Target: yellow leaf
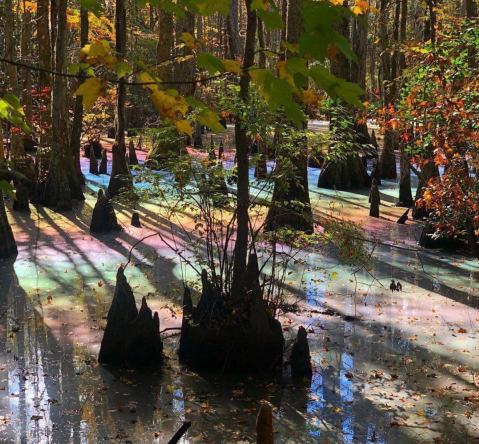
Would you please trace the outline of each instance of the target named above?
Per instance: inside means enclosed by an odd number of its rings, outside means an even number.
[[[75,93],[76,96],[83,96],[83,103],[85,111],[88,111],[95,103],[99,96],[105,96],[107,83],[106,79],[95,77],[86,80],[78,89]]]
[[[332,274],[332,278],[335,279],[338,277],[338,273],[337,272],[333,272]]]
[[[177,129],[180,134],[186,134],[191,137],[192,137],[192,130],[191,125],[188,121],[184,120],[176,120],[174,121],[173,122]]]
[[[242,70],[238,62],[233,60],[222,60],[223,64],[226,71],[235,73],[242,74]]]
[[[202,39],[194,39],[196,38],[189,33],[185,32],[181,34],[180,40],[185,43],[185,44],[189,50],[192,50],[203,45],[206,41]]]

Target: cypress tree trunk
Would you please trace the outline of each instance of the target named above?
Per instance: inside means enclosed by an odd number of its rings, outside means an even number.
[[[125,80],[123,77],[119,82],[117,90],[117,122],[116,141],[112,151],[112,168],[108,190],[111,198],[117,197],[120,189],[132,186],[131,176],[126,161],[126,144],[125,140],[126,120],[125,116],[126,96],[126,89]],[[126,50],[126,38],[127,28],[125,0],[116,0],[116,14],[115,18],[116,40],[116,51],[120,54],[125,54]]]
[[[381,0],[380,5],[380,34],[381,56],[381,63],[382,83],[380,84],[383,100],[383,106],[387,106],[392,102],[393,98],[392,81],[394,80],[391,76],[391,58],[388,47],[389,43],[387,24],[388,24],[388,10],[389,0]],[[391,130],[385,130],[384,137],[383,147],[380,160],[381,178],[388,179],[395,179],[397,175],[395,153],[394,155],[395,138]]]
[[[412,207],[414,203],[412,195],[411,186],[410,161],[407,154],[405,150],[405,146],[402,142],[400,145],[400,166],[399,193],[399,199],[398,206],[406,207],[408,208]]]
[[[412,197],[411,184],[410,161],[405,150],[406,146],[402,142],[399,147],[400,149],[400,168],[399,191],[399,206],[404,206],[410,208],[414,202]],[[401,0],[401,11],[400,34],[399,38],[402,45],[406,44],[407,34],[407,22],[408,0]],[[406,67],[406,62],[404,52],[398,52],[398,61],[399,75],[402,75]]]
[[[239,4],[238,0],[230,0],[230,13],[227,22],[231,23],[230,24],[230,29],[228,29],[231,41],[230,51],[231,53],[231,58],[234,59],[238,56],[239,52],[240,41],[239,34],[240,25],[239,20]]]
[[[303,231],[309,233],[313,232],[313,219],[309,194],[307,156],[307,140],[303,133],[293,143],[295,152],[289,154],[293,171],[289,177],[288,175],[287,183],[282,183],[285,181],[276,181],[273,193],[272,202],[265,223],[265,228],[271,230],[277,229],[282,227],[289,226],[296,230]],[[291,44],[298,44],[303,27],[302,18],[302,0],[290,0],[288,6],[287,29],[287,42]],[[276,167],[281,169],[280,159]],[[289,51],[286,56],[287,58],[291,57]]]
[[[72,209],[72,199],[83,200],[84,198],[80,183],[78,181],[69,144],[68,135],[66,131],[68,116],[64,114],[65,108],[63,103],[67,93],[67,86],[64,76],[54,75],[52,110],[52,148],[46,181],[42,190],[41,201],[44,205],[54,207],[61,211],[66,211]],[[58,14],[57,19],[58,28],[55,35],[57,39],[56,44],[55,65],[60,73],[64,70],[66,55],[67,7],[67,0],[59,0],[57,10]]]
[[[49,24],[49,4],[48,0],[38,0],[37,15],[37,31],[39,62],[39,67],[46,69],[51,69],[51,50]],[[40,136],[40,151],[45,148],[51,146],[51,92],[50,88],[51,76],[46,72],[42,71],[39,73],[40,105],[40,125],[42,129]]]
[[[16,51],[15,30],[15,25],[12,0],[5,0],[5,8],[4,13],[5,19],[4,23],[5,41],[5,56],[7,60],[17,61]],[[11,137],[11,157],[14,162],[20,162],[24,160],[26,156],[26,154],[23,148],[21,136],[17,132],[12,132]],[[18,97],[20,97],[20,92],[17,68],[15,65],[6,63],[7,73],[7,84],[9,91]]]
[[[362,16],[361,22],[357,17],[353,18],[352,27],[352,49],[358,59],[357,63],[350,63],[351,78],[364,90],[366,91],[366,79],[367,55],[367,29],[369,12]],[[357,142],[364,144],[370,144],[370,138],[366,120],[364,123],[356,123],[355,128],[357,135]],[[360,98],[364,101],[365,97]]]
[[[243,298],[246,285],[246,265],[248,248],[249,228],[249,169],[248,146],[246,122],[243,121],[240,116],[237,116],[235,124],[235,139],[237,155],[237,172],[238,176],[237,189],[237,227],[236,240],[234,250],[234,263],[232,285],[232,298],[239,300]],[[245,0],[246,4],[247,18],[247,22],[244,59],[243,66],[243,73],[240,80],[240,98],[245,103],[247,102],[250,79],[247,69],[254,64],[255,40],[257,19],[256,12],[251,9],[252,0]]]
[[[156,60],[158,64],[171,60],[171,51],[173,44],[174,27],[173,24],[173,15],[169,12],[160,7],[158,8],[159,24],[159,35],[156,53]],[[170,64],[164,66],[159,66],[159,75],[161,80],[167,82],[171,82],[172,78],[172,65]]]
[[[22,62],[26,64],[31,64],[31,53],[32,47],[31,43],[32,27],[32,18],[31,14],[24,1],[23,3],[24,11],[22,14],[22,23],[21,46],[21,54]],[[28,69],[21,69],[22,79],[22,88],[21,101],[24,108],[25,116],[25,120],[27,124],[31,124],[32,114],[32,80],[31,71]],[[25,137],[29,139],[31,137],[27,136]]]
[[[73,124],[72,125],[71,148],[74,158],[74,164],[78,179],[81,184],[85,184],[85,179],[81,170],[80,159],[81,140],[83,119],[83,96],[76,96],[75,103]],[[81,29],[80,44],[82,48],[88,43],[89,25],[88,12],[81,7],[80,11]],[[78,82],[77,89],[83,83],[83,79],[79,79]]]
[[[366,169],[361,159],[357,153],[350,153],[347,159],[333,159],[325,162],[322,167],[317,186],[321,188],[346,190],[353,189],[359,189],[369,187],[371,182]],[[340,52],[335,56],[337,62],[331,62],[330,70],[336,77],[343,78],[349,81],[358,79],[352,77],[352,72],[356,76],[366,76],[358,71],[352,71],[352,65],[344,54]],[[349,19],[345,15],[342,22],[335,25],[335,30],[347,39],[350,34]],[[339,127],[336,128],[336,132],[349,132],[353,133],[358,131],[357,124],[352,127],[345,128]],[[332,112],[330,123],[330,130],[335,129],[336,123],[339,119],[333,119],[334,116]],[[338,107],[336,113],[343,112],[342,108]]]

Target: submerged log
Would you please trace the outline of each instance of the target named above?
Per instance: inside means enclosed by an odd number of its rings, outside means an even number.
[[[371,188],[369,196],[370,210],[369,216],[377,218],[379,217],[379,215],[380,193],[379,192],[376,181],[377,180],[373,179]]]
[[[102,153],[101,160],[99,168],[99,174],[107,174],[107,150],[105,149],[103,149]]]
[[[117,279],[114,296],[108,314],[107,323],[98,359],[99,363],[117,366],[127,366],[132,368],[145,367],[157,367],[161,364],[163,355],[163,346],[160,336],[160,326],[158,312],[153,313],[146,303],[146,298],[142,298],[141,310],[138,312],[132,290],[124,274],[124,268],[120,267],[117,273]]]
[[[112,302],[108,313],[106,329],[101,344],[98,362],[102,364],[117,365],[122,365],[122,347],[125,337],[125,333],[132,321],[138,316],[138,312],[135,301],[132,289],[128,283],[124,274],[124,268],[120,267],[117,273],[115,290]]]
[[[18,251],[14,237],[13,232],[9,223],[4,203],[3,193],[0,189],[0,259],[5,259],[12,256],[16,255]]]
[[[297,339],[293,346],[290,359],[292,374],[294,378],[312,378],[312,368],[309,345],[307,338],[307,332],[304,327],[300,326],[298,330]]]
[[[258,415],[256,424],[257,444],[274,444],[274,433],[273,426],[272,409],[270,404],[264,401],[260,408]]]
[[[131,138],[129,142],[128,156],[129,162],[127,163],[131,166],[134,166],[139,164],[133,140]]]
[[[94,208],[90,226],[90,232],[103,233],[119,230],[120,228],[118,224],[116,215],[110,198],[108,192],[104,193],[101,188],[98,192],[97,201]]]

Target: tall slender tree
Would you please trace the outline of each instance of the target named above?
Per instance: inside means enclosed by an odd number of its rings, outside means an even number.
[[[237,115],[235,125],[235,139],[237,155],[237,172],[238,176],[237,191],[237,227],[236,240],[234,250],[234,261],[232,285],[232,295],[234,299],[239,299],[243,298],[247,283],[246,280],[246,268],[248,252],[249,228],[249,169],[248,146],[246,122],[242,115]],[[256,11],[251,8],[252,0],[245,0],[247,21],[246,28],[246,34],[244,51],[243,70],[240,80],[240,97],[245,106],[248,99],[248,95],[250,82],[250,77],[247,70],[254,65],[257,18]]]
[[[85,184],[85,179],[81,171],[80,156],[81,141],[83,125],[83,96],[80,95],[75,98],[74,114],[71,137],[71,148],[74,158],[75,169],[80,183]],[[80,12],[80,44],[82,48],[88,43],[89,27],[89,22],[88,11],[81,7]],[[78,87],[80,87],[84,80],[79,78],[78,83]]]
[[[127,91],[124,77],[119,80],[117,91],[117,97],[116,116],[117,120],[116,139],[116,145],[112,151],[112,168],[108,190],[111,197],[117,196],[122,189],[131,187],[132,182],[130,172],[126,160],[126,144],[125,140],[126,122],[126,95]],[[115,24],[116,40],[116,52],[120,55],[126,54],[127,34],[127,25],[125,0],[116,0]]]

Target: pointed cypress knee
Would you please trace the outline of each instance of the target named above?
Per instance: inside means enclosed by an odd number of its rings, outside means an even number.
[[[130,139],[129,144],[128,156],[129,160],[129,165],[131,166],[138,165],[138,160],[133,140]]]
[[[291,355],[290,360],[292,373],[293,377],[298,378],[303,378],[305,377],[311,379],[312,377],[312,368],[309,345],[307,338],[307,333],[305,328],[301,326],[298,330],[297,338],[295,343],[293,346]]]
[[[223,160],[224,154],[224,145],[223,140],[221,140],[219,145],[218,158],[221,160]]]
[[[117,365],[122,365],[122,348],[126,332],[130,324],[138,315],[138,313],[133,292],[125,277],[123,267],[120,267],[117,272],[115,292],[113,298],[108,314],[106,329],[102,341],[98,361],[100,364]]]
[[[122,348],[122,363],[131,368],[148,367],[157,367],[161,364],[163,356],[163,345],[160,336],[160,328],[159,317],[156,311],[153,316],[152,310],[148,307],[145,296],[143,297],[141,307],[139,313],[131,323],[126,331]]]
[[[98,192],[98,197],[94,208],[90,226],[90,232],[103,233],[119,230],[120,229],[114,209],[110,198],[108,192],[105,194],[101,188]]]
[[[99,174],[107,174],[107,150],[103,148],[102,153],[101,160],[99,168]]]
[[[9,223],[4,203],[3,193],[0,189],[0,259],[5,259],[9,257],[13,256],[17,254],[17,248],[12,229]]]
[[[265,401],[261,406],[258,415],[256,424],[257,444],[274,444],[274,435],[272,414],[272,410],[270,404]]]

